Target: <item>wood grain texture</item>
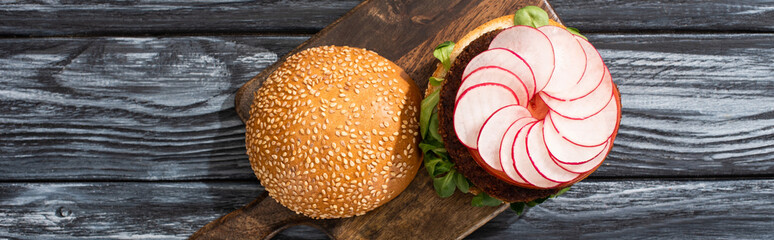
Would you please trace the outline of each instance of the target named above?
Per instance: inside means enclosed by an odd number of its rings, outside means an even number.
[[[290,227],[312,223],[312,219],[296,213],[279,203],[269,196],[268,192],[263,192],[260,196],[245,206],[208,223],[189,237],[189,240],[232,239],[269,239],[275,236],[280,232]],[[321,220],[315,221],[314,227],[325,226],[338,220]]]
[[[582,182],[573,187],[568,193],[530,210],[524,215],[520,217],[509,211],[502,214],[473,234],[470,238],[494,239],[501,238],[506,232],[521,239],[660,239],[772,239],[774,235],[774,191],[771,187],[774,181],[769,180],[713,181],[665,181],[661,180],[647,181],[640,180],[609,182],[605,181],[589,182]]]
[[[421,171],[410,185],[396,198],[364,215],[349,218],[317,220],[293,213],[265,194],[243,207],[209,223],[194,233],[190,239],[264,239],[290,226],[299,225],[307,225],[320,229],[333,239],[462,239],[506,209],[506,205],[491,207],[474,207],[470,205],[473,194],[456,194],[447,198],[439,198],[433,189],[432,181],[425,171]],[[443,219],[443,221],[432,221],[435,219]]]
[[[583,181],[567,193],[530,210],[520,218],[507,210],[468,237],[468,239],[510,239],[516,237],[527,239],[573,239],[582,238],[605,239],[646,239],[650,238],[693,239],[721,238],[742,239],[770,239],[774,236],[771,230],[774,219],[774,180],[708,181],[665,181],[631,180],[627,181]],[[0,183],[0,233],[0,238],[40,239],[45,238],[110,238],[183,239],[211,220],[231,211],[258,196],[262,191],[259,185],[253,182],[211,182],[143,183]],[[293,227],[280,233],[275,239],[326,239],[325,234],[311,227]]]
[[[313,33],[335,20],[360,2],[355,0],[330,0],[250,1],[228,0],[196,1],[175,0],[171,1],[155,0],[127,1],[48,1],[44,2],[23,0],[22,1],[2,2],[0,6],[0,35],[20,36],[105,35],[170,34],[233,33],[247,33],[268,32],[291,33],[296,32]]]
[[[274,37],[232,36],[234,37],[2,39],[0,45],[0,130],[0,180],[70,179],[113,180],[253,179],[244,150],[244,129],[233,109],[233,93],[241,84],[297,45],[308,37]],[[770,57],[774,54],[774,34],[715,34],[647,35],[589,34],[590,39],[601,51],[623,96],[623,113],[621,129],[609,159],[592,177],[629,176],[734,176],[774,174],[774,78]]]
[[[0,180],[38,179],[140,179],[151,180],[205,178],[228,178],[247,179],[254,178],[244,151],[244,126],[233,111],[233,94],[240,85],[307,38],[303,37],[242,37],[127,38],[39,39],[0,39],[0,130]]]
[[[655,35],[592,35],[591,39],[598,48],[623,96],[623,117],[614,149],[602,170],[606,176],[654,175],[669,176],[773,175],[774,169],[774,101],[774,67],[769,56],[774,55],[774,34],[727,34],[689,35],[659,34]]]
[[[437,0],[433,1],[367,1],[354,8],[344,16],[315,35],[279,60],[281,62],[288,56],[303,49],[327,45],[341,45],[369,49],[401,66],[422,90],[426,87],[428,78],[437,65],[436,60],[431,54],[435,46],[445,41],[458,39],[482,24],[527,5],[534,5],[542,7],[548,12],[549,17],[556,21],[561,22],[545,0],[519,1],[492,0],[488,1],[449,1]],[[242,86],[235,96],[237,113],[245,122],[253,97],[253,92],[259,88],[261,83],[279,64],[273,64]]]
[[[244,129],[233,109],[234,91],[244,82],[307,39],[313,33],[337,19],[360,2],[351,0],[215,1],[35,1],[0,1],[0,37],[15,37],[0,39],[0,239],[85,239],[183,239],[203,225],[246,204],[263,193],[250,170],[244,151]],[[472,239],[507,239],[519,236],[528,239],[564,238],[637,239],[663,238],[670,239],[772,239],[774,180],[695,180],[699,177],[725,176],[729,178],[774,177],[774,75],[774,34],[748,34],[774,31],[774,2],[768,0],[743,1],[553,0],[552,5],[567,24],[578,28],[587,35],[600,50],[624,96],[623,120],[616,145],[605,166],[568,193],[518,217],[506,210],[467,238]],[[324,233],[309,226],[297,226],[280,233],[275,239],[328,239]],[[391,12],[375,12],[385,18],[408,10],[397,4]],[[93,37],[67,38],[16,38],[27,36],[73,36]],[[684,179],[679,181],[657,180],[672,176]],[[651,180],[619,180],[639,176]],[[417,17],[417,24],[435,20]],[[197,183],[178,180],[217,180]],[[142,37],[149,34],[169,37]],[[275,36],[255,34],[280,33]]]
[[[733,1],[725,0],[705,0],[701,1],[683,0],[660,1],[656,0],[580,0],[553,0],[551,2],[557,12],[570,26],[579,28],[583,32],[599,32],[690,31],[728,32],[729,31],[770,32],[774,30],[774,1],[768,0]]]
[[[202,2],[149,0],[126,2],[100,1],[82,1],[72,2],[19,0],[0,4],[0,35],[26,36],[164,34],[287,32],[313,33],[335,20],[360,2],[352,0],[237,1],[231,0],[221,0]],[[762,31],[771,32],[774,28],[774,1],[768,0],[738,1],[716,0],[707,1],[601,0],[553,0],[552,4],[565,21],[584,32],[641,31],[687,30],[692,31]]]

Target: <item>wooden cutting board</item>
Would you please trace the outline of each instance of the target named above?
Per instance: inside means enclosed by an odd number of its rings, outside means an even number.
[[[458,192],[451,197],[443,199],[437,196],[427,172],[422,169],[404,192],[388,203],[362,216],[343,219],[315,220],[297,214],[280,205],[265,193],[249,204],[208,224],[191,236],[191,239],[267,239],[289,226],[304,224],[320,228],[334,239],[460,239],[468,235],[507,208],[507,204],[496,207],[474,207],[470,205],[471,195]],[[455,41],[474,28],[494,18],[509,14],[524,6],[531,5],[539,6],[546,10],[551,18],[560,21],[546,0],[487,0],[479,1],[457,0],[366,0],[279,60],[280,63],[288,56],[307,48],[325,45],[343,45],[365,48],[376,52],[402,66],[422,90],[426,87],[428,78],[437,65],[431,52],[437,44],[448,40]],[[263,71],[240,88],[236,95],[236,111],[244,122],[248,116],[254,91],[260,87],[261,83],[278,65],[274,64]]]

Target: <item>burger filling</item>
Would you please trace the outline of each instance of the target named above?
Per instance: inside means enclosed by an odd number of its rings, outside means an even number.
[[[444,79],[430,78],[430,84],[437,86],[443,83],[442,87],[429,94],[422,102],[422,108],[420,124],[423,140],[420,146],[424,154],[424,163],[427,171],[433,177],[435,190],[442,197],[447,197],[452,195],[456,189],[466,193],[471,192],[477,194],[473,199],[471,204],[475,206],[496,206],[506,202],[516,202],[510,206],[519,213],[527,206],[533,206],[562,193],[569,189],[528,189],[512,185],[490,174],[476,162],[466,147],[459,141],[454,130],[453,119],[456,95],[460,87],[463,72],[468,63],[476,56],[487,49],[492,41],[502,30],[495,30],[482,35],[465,47],[453,62],[448,58],[454,46],[454,42],[446,42],[440,45],[435,49],[434,54],[449,72]],[[547,24],[547,14],[542,9],[525,7],[516,13],[515,21],[516,25],[528,25],[533,26],[544,20]],[[525,15],[524,9],[529,10]]]

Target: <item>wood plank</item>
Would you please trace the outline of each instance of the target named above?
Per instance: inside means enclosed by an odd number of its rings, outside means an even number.
[[[253,179],[244,150],[244,129],[233,109],[233,92],[243,83],[307,38],[302,36],[290,37],[233,36],[229,37],[0,39],[0,130],[0,180],[72,179],[117,180]],[[774,171],[774,79],[770,58],[774,53],[774,34],[641,35],[590,34],[590,38],[601,50],[622,93],[623,118],[616,144],[608,160],[592,177],[631,176],[713,176],[772,175]]]
[[[704,239],[770,239],[774,238],[774,192],[771,187],[774,181],[768,180],[701,181],[663,181],[659,180],[607,182],[608,181],[581,182],[566,194],[531,209],[524,215],[520,217],[510,211],[505,212],[473,234],[470,238],[496,239],[505,236],[518,236],[522,239]]]
[[[103,1],[46,2],[24,0],[0,3],[0,35],[17,36],[106,35],[174,34],[217,33],[223,34],[272,32],[279,33],[313,33],[337,19],[361,1],[355,0],[303,0],[281,1],[240,1],[230,0],[196,1],[176,0],[170,1],[148,0],[125,2]]]
[[[614,149],[604,167],[599,171],[606,176],[622,176],[641,175],[674,176],[741,175],[754,174],[771,176],[774,172],[774,165],[770,165],[774,157],[774,74],[774,68],[768,55],[774,54],[774,36],[769,34],[736,34],[686,35],[658,34],[654,35],[592,35],[591,39],[599,48],[622,95],[623,117]]]
[[[697,31],[720,32],[738,31],[771,32],[774,28],[774,9],[772,0],[762,0],[740,1],[714,0],[693,1],[689,0],[662,1],[650,0],[580,0],[554,0],[550,2],[560,17],[571,26],[579,28],[583,32],[615,32],[670,31]]]
[[[510,211],[506,211],[468,237],[468,239],[509,239],[516,236],[527,239],[544,239],[591,238],[596,239],[695,238],[771,239],[774,235],[771,229],[774,222],[774,191],[769,187],[774,185],[774,180],[766,180],[700,181],[664,181],[652,180],[602,181],[584,181],[562,196],[530,210],[520,218]],[[254,182],[183,182],[175,183],[100,182],[96,183],[0,183],[0,238],[123,238],[184,239],[206,223],[249,202],[263,190]],[[293,227],[281,233],[276,239],[327,239],[323,233],[310,227]]]
[[[24,0],[0,4],[0,35],[28,36],[96,35],[163,34],[291,32],[314,33],[335,20],[360,2],[352,0],[318,0],[262,1],[250,2],[227,0],[209,1],[205,3],[179,0],[169,1],[143,0],[129,3],[80,1],[66,3],[55,1],[46,2]],[[552,0],[551,4],[564,21],[584,32],[647,31],[681,30],[694,31],[760,31],[771,32],[774,28],[774,13],[771,0],[760,0],[737,2],[720,0],[702,1],[596,0]]]
[[[241,37],[126,38],[38,39],[0,39],[0,128],[5,129],[0,135],[0,179],[142,179],[151,180],[205,178],[228,178],[247,179],[254,178],[244,151],[244,127],[233,110],[233,94],[239,86],[307,38],[303,37]]]

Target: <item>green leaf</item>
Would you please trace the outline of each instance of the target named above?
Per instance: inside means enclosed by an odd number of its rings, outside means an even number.
[[[478,207],[483,207],[483,196],[482,196],[484,193],[477,195],[472,198],[471,202],[471,206]]]
[[[441,85],[441,83],[445,80],[442,78],[431,77],[429,78],[429,82],[432,86],[436,86],[437,87]]]
[[[550,198],[550,196],[548,197],[541,198],[531,201],[537,205],[538,204],[540,204],[544,202],[548,199]]]
[[[432,93],[421,102],[420,120],[419,125],[420,123],[420,128],[421,134],[424,139],[428,130],[430,119],[437,105],[438,105],[440,93],[440,89],[438,89]]]
[[[450,58],[450,55],[454,47],[455,43],[451,41],[446,41],[446,42],[439,44],[435,49],[433,53],[434,56],[441,61],[441,62],[447,71],[450,67],[451,62]]]
[[[455,192],[456,186],[453,180],[455,171],[452,170],[447,174],[441,177],[434,178],[434,183],[433,181],[434,188],[439,196],[442,198],[445,198],[450,196]]]
[[[516,212],[518,214],[516,215],[520,215],[524,212],[526,204],[522,202],[515,202],[510,204],[510,209]]]
[[[460,173],[456,173],[455,179],[455,183],[457,187],[460,191],[464,193],[468,193],[469,191],[470,184],[466,178]]]
[[[554,198],[558,196],[563,194],[569,190],[570,190],[571,187],[568,187],[564,188],[560,190],[555,194],[550,197]]]
[[[431,150],[431,151],[437,155],[446,157],[444,156],[448,155],[448,154],[447,150],[443,147],[439,147]]]
[[[429,175],[434,176],[435,176],[434,173],[436,171],[436,167],[437,165],[442,163],[444,161],[440,158],[438,158],[434,156],[431,157],[426,155],[425,158],[424,163],[425,167],[428,172]]]
[[[424,142],[420,142],[422,143],[419,143],[419,148],[421,149],[423,154],[426,154],[430,151],[432,151],[438,148],[443,148],[443,147],[428,143]],[[445,149],[444,150],[445,152]]]
[[[442,138],[439,133],[439,125],[438,114],[439,113],[435,112],[431,115],[431,117],[429,121],[428,132],[430,136],[431,139],[434,139],[439,142],[443,142]]]
[[[478,207],[489,206],[498,206],[502,204],[502,201],[499,200],[490,196],[484,192],[482,192],[474,197],[471,201],[471,205],[474,206]]]
[[[485,193],[480,194],[483,195],[484,195],[483,200],[483,204],[486,206],[498,206],[502,204],[502,201],[492,197]]]
[[[517,11],[514,15],[514,25],[523,25],[530,26],[536,28],[549,24],[549,20],[548,15],[542,8],[535,6],[525,6]]]
[[[587,40],[589,40],[586,37],[581,34],[580,33],[578,29],[576,28],[570,27],[566,27],[567,31],[569,31],[571,33],[581,37]]]
[[[432,175],[433,176],[437,176],[451,171],[451,170],[454,165],[454,164],[449,161],[441,161],[440,163],[435,166],[435,169]]]

